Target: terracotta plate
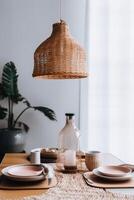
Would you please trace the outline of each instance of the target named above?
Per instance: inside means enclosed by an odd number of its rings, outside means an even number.
[[[11,166],[8,170],[8,174],[13,176],[22,177],[28,177],[37,176],[41,174],[43,170],[43,167],[39,165],[18,165],[14,166]]]
[[[97,170],[99,169],[94,169],[93,171],[93,175],[94,173],[97,177],[105,179],[112,181],[124,181],[128,180],[132,178],[132,173],[130,173],[124,176],[114,176],[116,177],[112,176],[107,176],[102,174]]]
[[[118,177],[125,176],[132,172],[132,170],[127,167],[122,166],[118,166],[111,165],[107,166],[97,168],[98,172],[100,172],[102,175],[114,177]]]
[[[33,172],[33,168],[32,171],[32,173],[30,173],[30,172],[26,174],[23,167],[23,169],[22,171],[22,169],[21,167],[18,171],[18,167],[19,166],[24,167],[25,166],[31,166],[29,165],[14,165],[12,166],[7,167],[3,169],[2,169],[1,173],[7,178],[14,181],[24,181],[29,182],[38,181],[46,179],[46,176],[41,173],[41,169],[42,169],[41,167],[39,172],[37,169],[38,173]],[[23,175],[21,174],[20,176],[20,171],[24,173],[25,173],[25,175],[23,174]],[[10,169],[14,169],[12,168],[16,169],[15,168],[17,169],[16,171]],[[32,168],[28,168],[29,170]],[[11,173],[11,174],[9,173],[10,171]]]

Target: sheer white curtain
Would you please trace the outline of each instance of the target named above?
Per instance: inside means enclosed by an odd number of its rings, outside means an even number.
[[[87,0],[87,10],[85,30],[86,36],[86,44],[88,44],[88,54],[90,75],[88,80],[84,84],[88,85],[88,101],[83,105],[84,99],[81,103],[81,107],[86,107],[88,111],[87,121],[82,119],[81,128],[86,122],[89,126],[85,128],[85,136],[84,134],[83,139],[89,150],[97,149],[106,152],[111,152],[127,162],[134,162],[134,89],[134,0]],[[86,98],[87,90],[82,85],[81,90],[82,94],[80,99]]]

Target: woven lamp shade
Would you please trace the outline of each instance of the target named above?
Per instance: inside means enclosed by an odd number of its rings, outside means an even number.
[[[71,79],[84,78],[88,76],[87,72],[86,71],[86,55],[84,49],[70,36],[68,25],[63,21],[61,21],[58,23],[53,24],[53,30],[51,36],[42,43],[40,45],[36,50],[34,54],[34,66],[33,77],[40,77],[46,79]]]

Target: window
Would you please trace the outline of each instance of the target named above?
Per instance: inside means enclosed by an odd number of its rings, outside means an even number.
[[[90,150],[100,150],[106,152],[110,152],[127,162],[134,162],[133,147],[134,149],[134,0],[87,0],[87,13],[85,29],[86,37],[86,45],[88,42],[88,52],[89,70],[90,74],[88,80],[81,80],[81,123],[82,141],[82,145]]]

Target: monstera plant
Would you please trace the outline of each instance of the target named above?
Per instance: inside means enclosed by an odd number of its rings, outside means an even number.
[[[2,79],[0,85],[0,99],[2,104],[0,104],[0,120],[4,120],[5,119],[7,123],[7,127],[5,128],[1,128],[0,126],[0,154],[2,154],[8,152],[20,152],[24,150],[25,140],[25,132],[28,132],[29,128],[29,126],[25,123],[21,121],[20,120],[21,116],[27,111],[31,109],[35,111],[38,111],[51,120],[56,120],[56,116],[53,110],[47,107],[41,106],[35,106],[31,105],[29,101],[24,97],[20,94],[18,87],[18,76],[16,67],[14,63],[12,62],[8,62],[10,63],[5,64],[2,74]],[[24,104],[25,108],[18,115],[18,116],[15,115],[14,110],[15,105],[20,103],[20,102]]]

